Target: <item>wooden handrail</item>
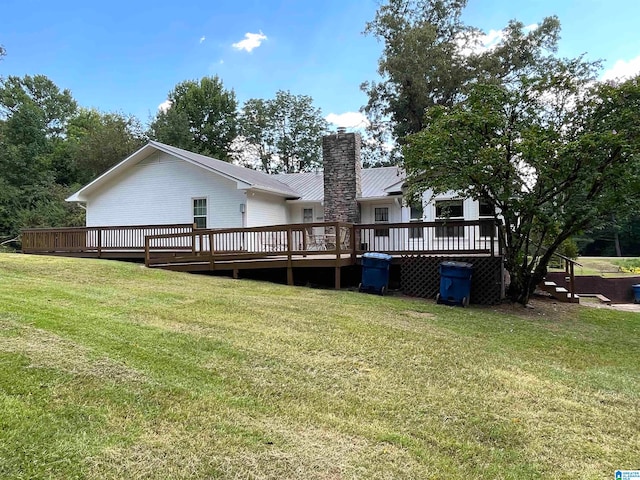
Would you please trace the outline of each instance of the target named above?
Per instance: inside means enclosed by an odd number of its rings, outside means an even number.
[[[212,265],[220,258],[235,255],[239,258],[256,258],[282,256],[288,259],[296,255],[332,255],[338,260],[342,254],[350,254],[354,263],[360,254],[370,251],[375,251],[398,255],[433,254],[500,254],[503,248],[498,244],[495,229],[483,230],[483,225],[495,223],[491,220],[461,221],[440,220],[432,222],[354,224],[340,222],[320,222],[287,224],[240,228],[194,229],[192,224],[186,224],[58,228],[48,229],[24,229],[23,234],[23,252],[28,253],[82,254],[92,256],[103,256],[107,251],[112,258],[118,251],[137,252],[149,263],[169,252],[175,258],[192,258],[205,256]],[[325,233],[322,245],[308,243],[308,236],[318,232]],[[331,231],[331,239],[325,235]]]

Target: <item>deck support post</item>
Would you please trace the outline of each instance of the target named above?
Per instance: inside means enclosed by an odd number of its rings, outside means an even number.
[[[336,221],[333,225],[335,236],[335,276],[335,284],[334,288],[338,291],[341,287],[341,252],[342,248],[341,241],[341,223]]]
[[[150,262],[150,241],[149,237],[145,236],[145,267],[149,268]]]
[[[237,280],[239,277],[239,269],[235,268],[234,270],[233,268],[232,278]]]

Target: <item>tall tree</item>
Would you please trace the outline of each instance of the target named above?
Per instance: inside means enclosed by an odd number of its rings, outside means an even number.
[[[76,182],[85,183],[94,178],[125,158],[136,150],[143,146],[146,140],[140,121],[134,116],[114,112],[102,113],[94,109],[81,109],[69,122],[67,132],[67,150],[73,166],[76,170]]]
[[[220,79],[216,76],[203,78],[199,81],[185,81],[177,84],[168,96],[170,107],[163,111],[159,111],[150,126],[149,136],[158,141],[227,161],[231,159],[231,145],[237,134],[237,103],[234,92],[225,89]]]
[[[303,95],[294,95],[287,91],[278,91],[275,98],[270,100],[252,99],[245,102],[240,119],[240,132],[243,143],[241,158],[248,161],[247,157],[258,157],[260,168],[268,173],[309,171],[321,165],[321,139],[328,126],[319,109],[315,108],[311,97]]]
[[[44,75],[26,76],[22,77],[10,76],[5,79],[0,79],[0,117],[8,118],[27,105],[31,105],[40,110],[42,113],[45,124],[45,132],[48,137],[60,137],[63,133],[69,118],[77,111],[77,104],[68,89],[60,90],[54,82]]]
[[[64,205],[64,197],[70,193],[67,188],[56,183],[56,165],[53,154],[66,143],[65,130],[70,117],[76,109],[76,103],[68,90],[61,91],[51,80],[41,75],[20,77],[13,77],[0,80],[0,236],[15,235],[22,227],[35,226],[73,225],[77,223],[77,213]]]
[[[549,260],[562,243],[579,232],[609,221],[612,212],[622,209],[637,209],[640,203],[640,85],[637,78],[619,85],[593,84],[594,65],[579,59],[566,60],[539,56],[536,65],[517,69],[499,82],[473,84],[466,90],[464,99],[450,106],[436,106],[427,111],[424,130],[409,137],[405,151],[405,164],[412,191],[418,192],[431,187],[437,192],[453,190],[463,195],[488,202],[504,222],[501,236],[505,242],[505,265],[512,276],[508,294],[514,300],[525,304],[538,283],[544,278]]]
[[[380,6],[374,19],[366,25],[365,32],[383,42],[383,51],[377,68],[381,81],[363,83],[361,88],[369,97],[368,102],[363,108],[370,122],[368,130],[379,149],[394,142],[402,144],[406,135],[418,132],[425,127],[425,112],[433,106],[451,106],[463,97],[463,89],[470,84],[489,77],[499,78],[508,76],[513,69],[522,67],[524,63],[532,64],[540,46],[553,48],[559,31],[559,23],[555,17],[546,18],[538,28],[523,32],[521,23],[513,22],[505,29],[506,36],[512,38],[495,48],[483,49],[481,43],[481,31],[464,23],[461,17],[468,0],[390,0]],[[388,150],[393,164],[402,160],[399,150]]]

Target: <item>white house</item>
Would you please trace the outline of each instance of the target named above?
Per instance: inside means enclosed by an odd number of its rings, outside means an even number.
[[[432,221],[447,214],[453,219],[475,220],[490,213],[473,200],[457,198],[454,194],[442,195],[431,202],[431,192],[425,192],[423,205],[411,207],[403,202],[402,188],[405,178],[402,170],[394,166],[361,170],[359,158],[359,134],[339,132],[323,139],[324,171],[289,174],[271,175],[221,161],[157,142],[152,141],[70,196],[67,201],[81,203],[86,209],[86,223],[87,227],[174,224],[194,223],[201,228],[230,228],[340,220],[358,223],[396,223],[422,220]],[[350,211],[344,217],[335,212],[345,208]],[[442,234],[456,235],[455,231]]]

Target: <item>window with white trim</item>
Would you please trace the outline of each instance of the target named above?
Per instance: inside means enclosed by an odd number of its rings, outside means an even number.
[[[193,222],[196,228],[207,228],[207,198],[193,198]]]
[[[374,207],[374,223],[389,223],[389,207]],[[389,228],[376,228],[374,232],[374,237],[389,237]]]
[[[410,211],[410,222],[422,222],[424,213],[422,203],[415,203],[409,205]],[[423,227],[413,227],[409,229],[409,238],[414,239],[419,238],[423,238]]]
[[[312,223],[314,219],[313,218],[313,208],[303,208],[303,216],[302,214],[303,219],[303,223]]]
[[[451,200],[440,200],[435,202],[436,215],[436,219],[441,220],[462,220],[464,217],[464,201],[461,199],[455,199]],[[441,225],[436,227],[435,232],[435,237],[464,237],[464,226]]]

